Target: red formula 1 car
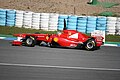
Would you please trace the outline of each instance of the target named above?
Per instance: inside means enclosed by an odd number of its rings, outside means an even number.
[[[103,37],[99,36],[95,37],[91,37],[87,35],[80,32],[78,32],[74,30],[63,30],[63,32],[58,34],[15,34],[13,35],[17,37],[17,40],[14,40],[12,43],[12,45],[24,45],[26,46],[33,47],[38,44],[39,45],[42,43],[40,42],[45,42],[45,43],[49,45],[47,46],[54,47],[60,46],[64,47],[77,48],[84,48],[88,50],[94,50],[98,48],[100,48],[100,47],[103,43]]]
[[[13,35],[17,37],[17,40],[14,40],[12,43],[12,45],[23,45],[31,47],[33,47],[38,44],[39,45],[42,43],[40,42],[45,42],[48,46],[53,47],[62,46],[62,47],[77,48],[84,48],[88,50],[94,50],[100,48],[100,47],[103,43],[103,37],[101,36],[96,36],[92,37],[80,32],[78,32],[75,30],[66,30],[66,27],[64,27],[64,29],[61,33],[55,34],[15,34]]]

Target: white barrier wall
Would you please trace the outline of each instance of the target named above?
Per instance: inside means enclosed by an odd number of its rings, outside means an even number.
[[[116,34],[120,35],[120,18],[117,18],[116,29]]]
[[[41,13],[41,15],[40,26],[42,30],[47,30],[48,31],[49,30],[48,26],[49,28],[49,13]]]
[[[112,34],[113,36],[116,32],[116,27],[117,17],[107,17],[107,34]]]
[[[105,31],[107,35],[111,34],[113,35],[117,34],[120,35],[120,17],[113,17],[97,16],[83,16],[69,15],[53,13],[37,13],[29,11],[12,10],[10,9],[1,9],[0,7],[0,25],[3,26],[14,26],[22,28],[21,27],[27,28],[38,29],[40,29],[50,31],[63,30],[64,24],[64,18],[66,21],[66,25],[68,29],[76,30],[80,32],[86,33],[90,33],[95,30],[100,30]]]
[[[23,15],[23,27],[26,28],[32,28],[32,13],[34,12],[24,12]]]
[[[31,28],[34,29],[40,29],[40,13],[33,13],[32,16],[32,23]]]
[[[57,31],[58,21],[59,14],[51,13],[50,12],[49,21],[49,28],[47,28],[51,31]]]
[[[23,23],[23,15],[24,11],[20,11],[18,10],[16,11],[16,15],[15,26],[18,27],[22,27]]]

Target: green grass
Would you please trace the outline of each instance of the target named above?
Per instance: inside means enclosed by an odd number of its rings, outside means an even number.
[[[18,33],[34,33],[38,32],[39,33],[51,34],[55,34],[58,32],[56,31],[45,31],[41,30],[29,29],[24,28],[12,27],[7,27],[3,26],[5,27],[0,26],[0,34],[3,34],[1,35],[0,36],[4,36],[5,34],[6,38],[8,36],[9,37],[13,37],[11,35]],[[120,42],[120,35],[106,35],[106,41],[109,42]],[[89,33],[88,35],[90,35]]]
[[[114,6],[118,6],[119,4],[120,3],[110,2],[101,2],[97,0],[93,0],[93,3],[92,1],[91,5],[102,6],[104,8],[112,8]]]
[[[120,35],[107,35],[106,37],[106,41],[113,42],[120,42]]]
[[[12,35],[18,33],[37,33],[35,32],[48,34],[54,34],[58,32],[56,31],[46,31],[33,29],[20,28],[16,27],[12,27],[0,26],[0,34]]]
[[[112,8],[114,6],[118,6],[120,4],[118,3],[106,2],[98,2],[97,5],[100,6],[104,7],[105,8]]]
[[[106,11],[99,13],[98,16],[112,16],[116,14],[113,12],[107,11]]]

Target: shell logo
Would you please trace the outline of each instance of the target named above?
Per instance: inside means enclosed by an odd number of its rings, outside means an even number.
[[[57,42],[58,42],[58,38],[54,38],[54,41]]]

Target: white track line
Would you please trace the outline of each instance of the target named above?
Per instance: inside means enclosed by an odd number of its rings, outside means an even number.
[[[5,39],[7,37],[0,37],[0,39]]]
[[[25,64],[21,64],[7,63],[0,63],[0,65],[9,66],[15,66],[28,67],[37,67],[50,68],[55,68],[68,69],[73,69],[86,70],[95,70],[108,71],[120,71],[120,69],[116,69],[104,68],[94,68],[80,67],[74,67],[62,66],[58,66],[44,65],[37,65]]]

